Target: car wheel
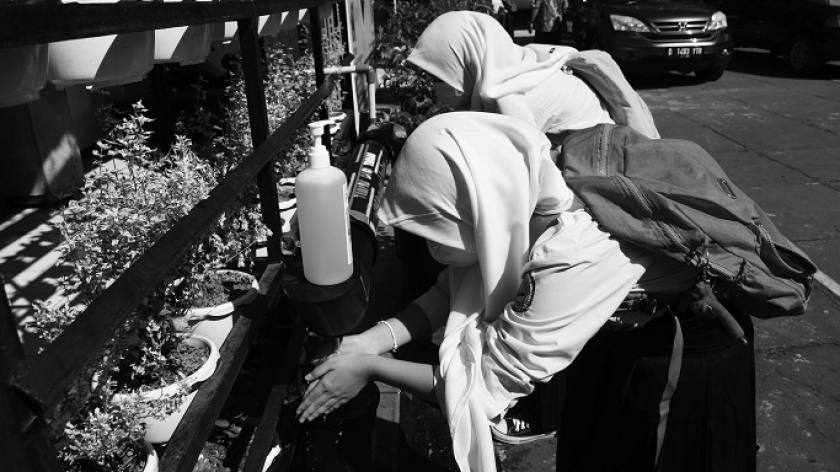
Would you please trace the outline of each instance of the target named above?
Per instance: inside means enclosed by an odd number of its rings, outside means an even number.
[[[812,39],[804,35],[796,35],[793,39],[785,51],[785,59],[788,65],[794,72],[801,73],[811,72],[819,66],[820,62],[819,55]]]
[[[701,81],[706,82],[711,81],[715,81],[719,79],[723,76],[726,67],[717,66],[695,71],[696,77]]]

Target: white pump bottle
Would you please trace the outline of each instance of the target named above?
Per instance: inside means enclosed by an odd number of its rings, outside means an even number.
[[[353,272],[353,259],[350,232],[346,177],[342,171],[330,165],[328,150],[322,144],[321,137],[324,132],[324,126],[329,125],[331,121],[320,121],[308,124],[314,142],[309,154],[309,167],[298,174],[295,180],[295,191],[297,203],[297,213],[302,253],[304,277],[311,283],[317,285],[334,285],[345,281],[350,278]]]

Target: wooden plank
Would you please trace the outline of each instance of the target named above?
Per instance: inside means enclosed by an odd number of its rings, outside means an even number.
[[[306,329],[301,321],[297,321],[293,328],[283,353],[279,360],[278,367],[274,373],[272,386],[269,392],[260,422],[256,429],[249,453],[242,472],[261,472],[266,456],[272,445],[272,441],[277,424],[288,393],[288,386],[293,380],[299,366],[300,351],[306,336]]]
[[[3,459],[6,463],[15,465],[17,472],[61,472],[55,452],[49,439],[47,425],[42,421],[35,420],[32,411],[20,396],[10,385],[16,367],[25,357],[22,344],[17,334],[17,328],[14,316],[4,290],[5,282],[0,274],[0,441]],[[22,434],[21,418],[34,422],[37,427],[28,434]]]
[[[335,3],[337,0],[266,0],[262,1],[227,0],[210,2],[149,2],[133,1],[103,4],[42,4],[29,5],[0,3],[0,48],[55,42],[64,40],[112,34],[144,31],[172,27],[231,21],[279,12],[298,10],[325,4]]]
[[[21,342],[17,333],[17,323],[15,317],[8,300],[5,290],[5,280],[0,273],[0,384],[5,386],[10,379],[17,365],[24,357],[24,353]]]
[[[19,468],[20,472],[34,472],[36,471],[30,461],[21,435],[20,428],[10,394],[13,394],[5,383],[0,384],[0,444],[2,444],[2,450],[3,460],[10,464],[15,464]]]
[[[260,282],[260,289],[258,299],[246,306],[220,351],[221,359],[213,376],[200,387],[193,401],[175,431],[160,462],[159,468],[160,472],[187,472],[191,471],[207,439],[246,358],[253,338],[263,325],[268,311],[273,307],[280,293],[282,278],[282,264],[269,264]]]
[[[26,453],[26,449],[22,440],[20,427],[13,397],[17,393],[8,388],[14,368],[24,356],[21,344],[17,334],[17,328],[14,316],[5,293],[5,280],[0,274],[0,442],[3,446],[3,457],[10,464],[19,464],[21,472],[35,471]]]
[[[15,386],[44,412],[51,410],[61,397],[64,390],[81,372],[86,362],[92,359],[134,309],[199,236],[216,222],[221,213],[234,201],[239,192],[253,181],[257,173],[269,163],[278,150],[286,148],[295,132],[318,108],[333,87],[334,82],[331,77],[309,98],[258,148],[235,169],[212,191],[145,253],[74,321],[69,327],[38,356],[27,363],[25,371],[16,379]]]

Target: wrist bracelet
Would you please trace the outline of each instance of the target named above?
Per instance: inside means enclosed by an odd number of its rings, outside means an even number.
[[[396,353],[398,347],[395,333],[393,329],[390,324],[386,321],[382,320],[377,323],[378,324],[385,324],[389,331],[392,337],[393,343],[393,347],[391,351],[391,352]]]

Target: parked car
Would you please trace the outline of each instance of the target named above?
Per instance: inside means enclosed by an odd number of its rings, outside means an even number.
[[[840,0],[718,0],[716,6],[726,13],[730,26],[730,31],[736,46],[762,48],[783,56],[789,67],[796,72],[810,72],[827,61],[840,59]]]
[[[732,55],[732,43],[727,27],[727,15],[699,0],[574,0],[563,19],[577,49],[601,49],[609,53],[623,69],[666,70],[692,72],[703,81],[717,80],[722,76]]]

